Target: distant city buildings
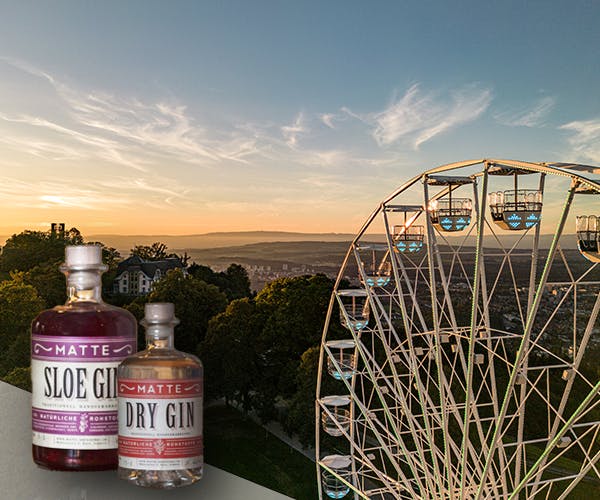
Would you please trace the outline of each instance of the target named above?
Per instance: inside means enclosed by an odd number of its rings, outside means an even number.
[[[170,258],[155,261],[145,260],[138,256],[134,255],[119,263],[116,276],[113,282],[113,293],[129,295],[144,295],[150,293],[155,283],[167,274],[167,272],[174,269],[182,269],[185,273],[185,266],[180,258]]]

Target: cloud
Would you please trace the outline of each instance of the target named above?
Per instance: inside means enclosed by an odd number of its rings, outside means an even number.
[[[41,180],[37,177],[33,180],[16,178],[7,176],[0,176],[0,199],[12,208],[17,207],[35,209],[73,208],[79,211],[107,211],[115,209],[125,212],[145,207],[159,207],[163,210],[169,206],[186,205],[197,201],[200,197],[199,193],[171,178],[157,175],[136,174],[132,176],[125,175],[107,178],[100,177],[79,179],[75,182],[64,182],[52,179],[48,180]]]
[[[570,122],[559,127],[559,129],[565,130],[573,134],[567,139],[569,143],[573,148],[575,154],[586,159],[595,162],[600,162],[600,118],[590,120]]]
[[[492,91],[487,88],[481,88],[475,84],[468,85],[450,92],[448,97],[432,91],[426,92],[421,90],[419,84],[414,84],[399,99],[394,99],[388,107],[380,112],[361,115],[353,112],[348,108],[341,108],[347,114],[359,119],[372,126],[371,134],[379,146],[387,146],[402,141],[411,145],[413,149],[418,149],[420,145],[430,140],[434,137],[459,125],[467,123],[476,119],[488,108],[492,98]]]
[[[3,144],[17,151],[25,152],[31,155],[56,161],[75,160],[80,160],[87,157],[80,149],[63,144],[42,139],[34,136],[22,135],[11,135],[7,130],[0,134],[0,144]]]
[[[320,118],[323,123],[328,127],[332,129],[336,129],[333,123],[334,118],[335,119],[336,115],[331,113],[325,113],[320,115]]]
[[[308,133],[309,131],[305,124],[304,113],[300,112],[292,124],[283,126],[281,127],[281,131],[286,143],[287,143],[290,148],[296,148],[298,145],[298,138],[302,135]]]
[[[112,208],[123,208],[133,205],[133,199],[118,191],[108,192],[92,183],[75,186],[67,183],[52,181],[25,181],[7,177],[0,177],[0,194],[3,200],[13,206],[40,209],[67,208],[75,208],[79,210],[86,210],[103,211]]]
[[[498,122],[504,125],[511,126],[536,127],[543,126],[548,115],[552,110],[556,103],[556,98],[548,95],[537,100],[533,107],[523,110],[517,112],[509,111],[496,114],[494,117]]]
[[[48,116],[37,112],[0,115],[3,121],[44,130],[63,136],[54,143],[64,145],[66,140],[76,143],[79,155],[91,158],[98,158],[146,172],[149,164],[164,162],[165,157],[192,164],[214,165],[227,160],[246,164],[248,158],[260,152],[255,138],[234,127],[224,130],[202,127],[188,113],[185,105],[163,101],[154,102],[135,98],[119,97],[110,93],[78,89],[62,82],[57,78],[25,62],[7,58],[0,58],[5,63],[25,73],[48,82],[57,99],[62,103],[62,115]],[[45,137],[45,147],[37,148],[37,154],[43,154],[45,150],[53,154]],[[13,145],[22,142],[12,134]]]

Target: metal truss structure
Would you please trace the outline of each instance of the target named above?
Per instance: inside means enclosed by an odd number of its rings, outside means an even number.
[[[485,159],[446,164],[414,177],[381,202],[362,227],[346,254],[333,292],[322,338],[316,400],[316,440],[319,498],[408,499],[495,499],[566,498],[581,483],[600,490],[600,340],[598,316],[600,312],[599,223],[594,215],[580,217],[599,209],[600,168],[582,165]]]

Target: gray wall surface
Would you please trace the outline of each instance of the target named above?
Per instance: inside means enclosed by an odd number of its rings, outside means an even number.
[[[40,469],[33,462],[31,456],[31,395],[27,392],[0,381],[0,498],[8,500],[148,500],[155,499],[178,500],[284,500],[290,498],[213,467],[205,465],[204,478],[194,485],[170,491],[149,489],[136,487],[118,479],[115,472],[53,472]]]

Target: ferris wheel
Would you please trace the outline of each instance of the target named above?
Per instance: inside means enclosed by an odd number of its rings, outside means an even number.
[[[600,495],[600,271],[600,195],[600,168],[574,164],[485,159],[443,165],[416,176],[385,198],[364,224],[347,251],[332,295],[321,344],[316,401],[316,452],[320,499],[499,499],[564,498],[583,487]]]

